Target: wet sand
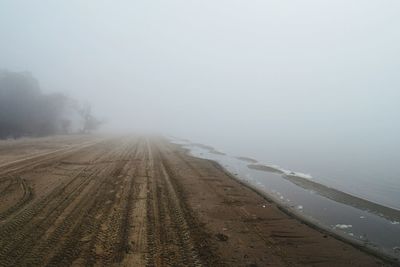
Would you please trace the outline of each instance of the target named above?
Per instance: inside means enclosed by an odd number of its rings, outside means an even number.
[[[247,166],[251,169],[262,171],[277,173],[283,174],[284,172],[276,168],[264,165],[258,164],[251,164]]]
[[[258,162],[258,161],[252,158],[246,157],[236,157],[237,159],[250,163],[254,164]]]

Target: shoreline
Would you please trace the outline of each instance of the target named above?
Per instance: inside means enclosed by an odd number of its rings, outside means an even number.
[[[236,174],[231,172],[215,160],[203,158],[191,154],[190,148],[186,148],[184,144],[178,144],[174,143],[184,150],[186,155],[200,159],[206,160],[212,162],[213,165],[221,170],[229,177],[243,186],[251,190],[263,198],[270,203],[274,203],[277,207],[280,210],[286,214],[311,228],[321,233],[326,234],[357,249],[387,262],[396,266],[400,266],[400,259],[374,246],[343,233],[336,232],[328,226],[324,225],[316,219],[313,219],[290,207],[281,202],[272,195],[262,190],[248,181],[239,179]],[[248,168],[256,170],[281,174],[283,179],[290,181],[296,185],[308,190],[313,190],[306,187],[307,184],[326,189],[326,191],[331,191],[336,193],[335,198],[345,194],[349,199],[355,199],[364,204],[362,201],[386,208],[391,209],[391,208],[374,203],[326,186],[310,180],[310,179],[288,174],[278,168],[257,164],[256,160],[249,162],[246,157],[235,157],[238,159],[248,162]],[[355,206],[343,201],[338,201],[331,196],[331,197],[319,194],[334,201],[360,209],[360,206]],[[211,154],[215,149],[210,146],[203,145],[200,147],[207,149]],[[199,147],[197,144],[189,143],[192,145]]]
[[[382,217],[393,222],[400,222],[400,210],[383,205],[345,192],[325,185],[321,183],[299,176],[295,174],[286,173],[276,168],[270,166],[257,164],[251,164],[247,166],[251,169],[267,172],[271,172],[281,174],[283,178],[304,189],[313,191],[322,196],[332,200],[336,202],[351,206],[377,215]]]
[[[240,180],[233,174],[227,170],[219,163],[213,160],[212,161],[216,164],[230,177],[239,183],[255,192],[269,202],[274,203],[282,211],[286,214],[296,219],[310,227],[322,233],[327,234],[341,241],[349,244],[356,248],[361,250],[368,254],[375,256],[396,266],[400,266],[400,261],[396,258],[374,247],[364,243],[359,240],[352,238],[348,235],[335,232],[330,228],[321,224],[318,220],[314,219],[314,220],[287,206],[281,203],[271,195],[261,190],[255,186],[244,180]]]
[[[396,223],[400,222],[400,210],[374,202],[364,198],[336,189],[315,181],[308,175],[291,171],[287,171],[280,168],[259,163],[256,159],[242,156],[236,156],[235,158],[248,163],[247,168],[254,170],[279,174],[285,179],[298,186],[304,189],[313,191],[320,195],[336,202],[369,212],[384,218],[392,222]],[[224,153],[220,152],[211,146],[198,143],[193,143],[185,139],[183,141],[193,146],[201,148],[206,150],[210,153],[218,155],[227,155]]]

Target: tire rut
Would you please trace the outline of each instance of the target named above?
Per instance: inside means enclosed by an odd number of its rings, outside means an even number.
[[[205,261],[199,253],[197,241],[193,236],[200,226],[194,223],[193,215],[187,206],[174,176],[178,175],[176,170],[171,166],[164,153],[171,153],[159,144],[144,138],[123,138],[118,140],[105,142],[70,153],[40,157],[37,163],[33,159],[23,163],[18,171],[7,169],[8,176],[2,182],[2,190],[9,191],[11,187],[19,186],[24,192],[21,200],[0,215],[0,261],[0,266],[167,266],[203,266]],[[50,177],[57,175],[61,176],[48,191],[38,197],[29,183],[29,173],[34,171],[38,175],[45,172]],[[185,165],[191,170],[193,166]]]
[[[180,203],[180,199],[171,181],[170,175],[165,167],[160,151],[152,147],[149,147],[150,158],[153,163],[151,169],[155,172],[150,175],[151,180],[150,187],[152,192],[149,203],[148,217],[149,223],[148,229],[149,251],[147,266],[201,266],[203,265],[191,237],[191,229],[185,217],[185,213]]]

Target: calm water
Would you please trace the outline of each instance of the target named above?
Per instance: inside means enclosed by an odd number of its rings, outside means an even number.
[[[215,154],[206,149],[183,142],[177,142],[190,149],[193,155],[204,158],[215,160],[239,178],[246,181],[260,189],[287,207],[301,213],[309,219],[337,233],[359,241],[400,259],[400,223],[396,221],[390,221],[378,215],[343,204],[324,197],[314,192],[297,186],[284,178],[279,174],[249,169],[248,162],[237,159],[236,156],[245,156],[253,158],[264,164],[275,164],[285,169],[313,175],[313,180],[374,201],[394,207],[400,207],[399,202],[400,182],[392,172],[387,175],[375,176],[369,172],[376,173],[377,168],[385,166],[377,163],[363,167],[348,163],[351,158],[360,165],[362,160],[372,160],[372,158],[351,156],[344,153],[342,157],[320,157],[322,151],[315,154],[312,161],[309,154],[303,152],[284,157],[282,151],[274,151],[270,145],[268,150],[265,146],[230,146],[221,142],[217,145],[210,142],[204,144],[213,146],[217,151],[226,153],[226,155]],[[280,159],[280,164],[271,159],[276,157]],[[334,154],[333,151],[326,151],[327,154]]]
[[[256,159],[260,163],[279,166],[284,169],[311,175],[314,180],[348,193],[400,210],[400,143],[376,140],[372,143],[362,139],[349,142],[340,142],[340,140],[306,140],[286,139],[282,142],[278,139],[258,137],[248,138],[241,140],[240,138],[230,139],[225,137],[194,140],[196,142],[204,143],[231,155],[244,156]]]

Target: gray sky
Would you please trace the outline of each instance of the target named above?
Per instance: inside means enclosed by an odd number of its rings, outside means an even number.
[[[199,1],[181,0],[156,1],[42,0],[2,0],[0,4],[0,67],[14,71],[31,71],[39,80],[44,91],[62,91],[76,98],[90,101],[99,115],[108,119],[110,128],[158,130],[184,136],[209,136],[213,135],[259,137],[268,134],[272,138],[278,135],[292,139],[300,138],[302,142],[312,142],[317,138],[325,138],[334,134],[336,138],[388,138],[395,141],[400,133],[398,122],[400,110],[400,1],[378,0],[355,0],[263,1],[207,0]]]

